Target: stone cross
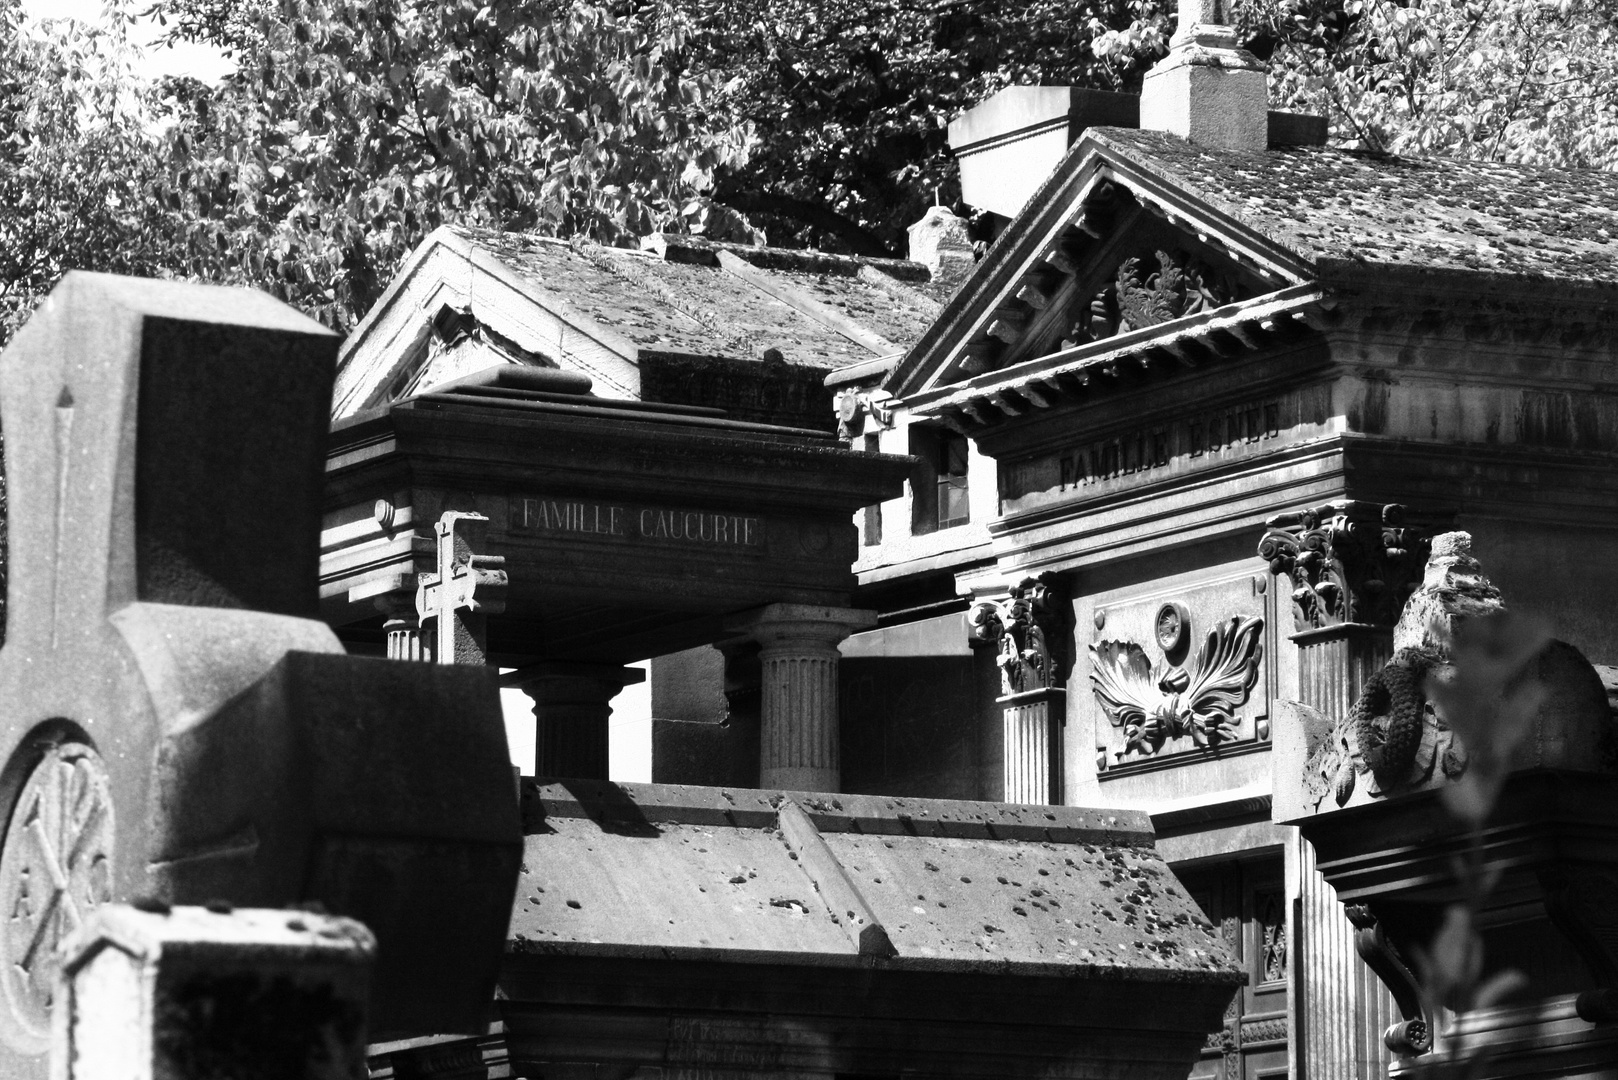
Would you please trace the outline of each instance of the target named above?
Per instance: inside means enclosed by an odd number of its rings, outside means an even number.
[[[492,990],[522,846],[495,683],[486,673],[349,657],[317,613],[318,523],[336,335],[267,296],[243,290],[69,273],[0,355],[0,420],[9,506],[7,627],[0,658],[0,768],[9,798],[0,849],[0,1076],[28,1080],[42,1076],[59,942],[105,901],[151,896],[176,904],[221,899],[243,906],[286,907],[313,901],[368,924],[380,940],[372,1015],[379,1034],[479,1027]]]
[[[486,614],[503,612],[507,579],[503,557],[472,554],[464,533],[457,534],[458,523],[486,523],[488,517],[474,512],[446,511],[435,524],[436,571],[419,575],[416,602],[417,617],[424,623],[430,619],[435,622],[434,646],[431,659],[440,664],[486,664],[487,640]]]

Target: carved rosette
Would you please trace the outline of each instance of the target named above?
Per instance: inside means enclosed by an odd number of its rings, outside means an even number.
[[[1392,626],[1419,581],[1431,542],[1425,535],[1404,525],[1404,507],[1398,504],[1382,505],[1354,500],[1338,500],[1321,506],[1271,517],[1257,551],[1275,574],[1285,574],[1292,580],[1295,627],[1298,632],[1346,623]]]
[[[1003,697],[1038,689],[1062,688],[1071,667],[1069,644],[1071,633],[1067,623],[1071,613],[1067,600],[1051,575],[1025,578],[1011,589],[1007,601],[981,600],[967,613],[967,629],[973,645],[994,645],[998,648]]]

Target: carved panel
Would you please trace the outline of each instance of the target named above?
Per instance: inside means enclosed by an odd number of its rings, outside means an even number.
[[[1269,692],[1265,642],[1264,598],[1250,574],[1172,593],[1144,596],[1100,609],[1097,628],[1088,647],[1090,690],[1085,706],[1093,709],[1098,764],[1105,770],[1188,754],[1188,760],[1268,738]]]
[[[1362,623],[1392,626],[1419,580],[1428,554],[1429,538],[1404,525],[1404,507],[1397,504],[1383,505],[1352,500],[1338,500],[1324,505],[1271,517],[1257,553],[1268,562],[1272,573],[1288,575],[1292,582],[1295,626],[1298,632],[1344,623]]]
[[[1259,955],[1256,959],[1258,977],[1264,983],[1283,982],[1288,978],[1288,956],[1285,894],[1279,889],[1255,891],[1253,900]],[[1283,1018],[1281,1038],[1285,1035]]]

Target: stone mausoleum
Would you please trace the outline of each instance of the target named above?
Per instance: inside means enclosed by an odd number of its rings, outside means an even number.
[[[785,970],[859,964],[879,925],[904,961],[992,955],[997,918],[905,939],[852,835],[929,835],[981,844],[972,865],[993,865],[1010,833],[921,830],[911,799],[942,816],[945,799],[1050,807],[1055,829],[1079,828],[1081,808],[1119,808],[1155,831],[1155,849],[1237,959],[1247,981],[1194,1054],[1196,1077],[1367,1080],[1420,1062],[1415,1046],[1387,1041],[1409,1004],[1360,958],[1377,919],[1355,914],[1293,822],[1295,703],[1341,719],[1393,652],[1393,628],[1439,533],[1465,529],[1497,587],[1613,681],[1618,574],[1603,557],[1618,519],[1617,179],[1608,174],[1371,155],[1327,146],[1321,120],[1267,111],[1264,70],[1209,9],[1192,5],[1140,98],[1057,87],[1011,87],[951,125],[966,201],[995,218],[996,240],[975,262],[963,222],[938,207],[912,229],[911,260],[872,260],[654,236],[637,252],[448,229],[431,237],[342,350],[320,576],[323,613],[354,651],[499,664],[534,700],[539,733],[528,842],[535,889],[518,904],[510,964],[532,1008],[511,1003],[478,1057],[462,1043],[404,1046],[377,1064],[399,1076],[437,1069],[606,1068],[598,1047],[627,1039],[612,1067],[907,1075],[939,1061],[787,1050],[778,1029],[740,1025],[718,987],[764,953]],[[860,897],[835,963],[779,923],[793,897],[743,893],[768,874],[746,854],[689,880],[711,855],[752,851],[756,788],[827,792],[807,813]],[[612,988],[566,977],[587,956],[611,963],[663,1019],[687,991],[720,1011],[703,1019],[756,1049],[725,1060],[680,1058],[691,1027],[622,1026]],[[653,787],[603,787],[608,701],[652,658]],[[699,894],[671,904],[674,931],[596,915],[552,893],[583,880],[616,905],[650,880]],[[812,1039],[859,1047],[929,1029],[886,996],[854,1027],[823,1019]],[[958,897],[917,885],[911,916],[933,919],[932,904],[1026,904],[1027,879],[995,873],[1016,896]],[[1054,932],[1005,940],[1008,977],[1039,979]],[[741,889],[712,937],[685,927],[682,903],[709,904],[707,889]],[[643,842],[686,844],[694,861],[662,866]],[[1568,986],[1617,989],[1599,963]],[[653,964],[661,933],[679,946]]]

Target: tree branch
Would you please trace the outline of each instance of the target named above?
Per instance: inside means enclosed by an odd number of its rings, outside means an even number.
[[[893,257],[893,252],[875,233],[820,203],[793,197],[763,192],[746,191],[714,194],[714,201],[743,213],[768,213],[802,223],[837,237],[855,254],[880,257]]]

